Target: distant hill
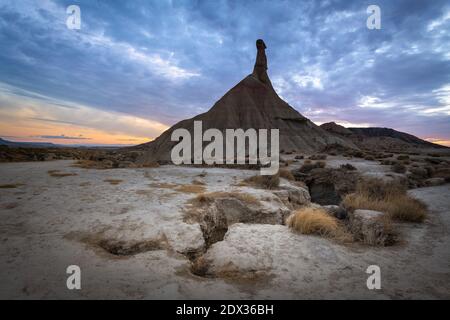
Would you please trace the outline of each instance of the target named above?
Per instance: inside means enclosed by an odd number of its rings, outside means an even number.
[[[407,133],[402,132],[389,128],[372,127],[366,128],[346,128],[333,122],[321,124],[322,128],[331,133],[335,134],[353,142],[361,148],[367,149],[402,150],[413,148],[437,148],[441,149],[447,147],[429,142]]]
[[[16,142],[5,140],[1,138],[0,139],[0,146],[17,147],[36,148],[49,148],[62,147],[61,145],[53,144],[54,143],[38,142]]]

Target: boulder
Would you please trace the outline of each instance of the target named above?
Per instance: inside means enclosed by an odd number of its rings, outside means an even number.
[[[279,190],[274,190],[273,193],[289,208],[293,209],[310,204],[311,198],[308,189],[288,183],[286,183],[283,180],[280,184]]]
[[[342,207],[337,205],[325,205],[323,207],[327,213],[336,218],[342,220],[347,218],[348,216],[348,214],[345,208]]]
[[[230,225],[237,223],[268,224],[283,224],[285,219],[291,212],[290,208],[284,204],[282,200],[277,196],[269,192],[252,194],[256,201],[246,201],[241,198],[237,197],[232,193],[225,193],[216,197],[209,202],[204,204],[201,215],[200,224],[207,247],[214,243],[222,240]]]
[[[350,229],[357,240],[369,245],[385,246],[392,245],[396,241],[396,237],[387,219],[385,219],[385,214],[382,212],[371,210],[366,210],[358,209],[349,215],[350,219]]]

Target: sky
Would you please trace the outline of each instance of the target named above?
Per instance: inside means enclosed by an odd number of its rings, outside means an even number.
[[[317,124],[333,121],[349,127],[389,127],[435,142],[450,146],[450,2],[441,0],[295,1],[149,0],[118,1],[0,0],[0,137],[14,141],[37,141],[64,144],[99,144],[130,145],[150,141],[176,122],[206,111],[231,88],[252,71],[256,54],[255,39],[262,38],[266,42],[270,77],[278,94],[294,108]],[[78,5],[81,13],[81,29],[69,29],[65,24],[70,15],[65,12],[69,5]],[[378,5],[381,11],[381,29],[367,29],[368,5]]]

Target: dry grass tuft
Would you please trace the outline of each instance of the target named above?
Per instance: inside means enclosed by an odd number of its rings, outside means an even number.
[[[259,205],[259,200],[250,194],[237,192],[212,192],[210,193],[203,193],[198,195],[194,200],[197,202],[202,204],[209,203],[213,202],[215,199],[220,198],[228,198],[230,197],[235,198],[247,204],[255,205]]]
[[[166,189],[174,189],[178,186],[179,186],[178,184],[164,183],[152,183],[148,185],[150,186],[150,187]]]
[[[152,163],[147,163],[143,165],[142,166],[142,167],[147,168],[156,168],[160,167],[159,163],[157,162],[150,162]]]
[[[204,277],[208,275],[208,273],[210,266],[210,262],[202,256],[193,261],[193,262],[190,269],[192,273],[193,274],[202,277]]]
[[[108,162],[98,161],[88,160],[82,159],[84,160],[79,160],[72,165],[73,167],[77,167],[85,169],[110,169],[111,167],[110,163]]]
[[[48,173],[50,176],[59,178],[63,177],[72,176],[77,176],[77,174],[75,173],[67,173],[61,172],[58,170],[49,170]]]
[[[279,176],[282,178],[286,179],[290,181],[295,181],[295,178],[290,170],[286,169],[280,169],[279,172]]]
[[[24,184],[2,184],[1,186],[0,184],[0,189],[7,189],[16,188],[23,185]]]
[[[341,231],[340,225],[336,219],[325,212],[325,210],[318,208],[307,207],[296,211],[291,215],[287,218],[286,224],[292,229],[303,234],[312,234],[329,237],[333,237],[339,234]]]
[[[358,182],[355,193],[346,195],[343,201],[344,206],[349,210],[362,209],[374,210],[386,213],[391,218],[398,221],[415,222],[422,222],[426,219],[427,211],[426,206],[418,200],[409,196],[406,191],[406,187],[397,183],[389,182],[385,182],[379,179],[368,179]]]
[[[300,172],[305,173],[317,168],[323,168],[326,166],[326,162],[324,161],[318,161],[314,163],[313,163],[310,161],[305,161],[303,165],[299,168]]]
[[[196,185],[192,184],[193,185],[181,185],[175,188],[175,190],[179,192],[190,193],[202,193],[204,192],[206,188],[204,186],[200,185]]]
[[[104,182],[107,182],[111,184],[112,185],[117,185],[121,183],[122,181],[123,183],[123,180],[117,179],[105,179]]]
[[[404,164],[396,163],[395,164],[391,166],[391,170],[396,173],[404,173],[406,172],[406,168]]]
[[[276,189],[279,185],[280,179],[279,181],[280,175],[281,174],[277,174],[275,175],[257,175],[244,179],[239,185],[243,186],[247,185],[251,185],[270,190],[272,189]]]

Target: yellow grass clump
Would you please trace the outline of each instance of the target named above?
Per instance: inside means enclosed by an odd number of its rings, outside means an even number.
[[[78,174],[74,173],[67,173],[61,172],[58,170],[49,170],[48,173],[50,176],[59,178],[64,177],[71,176],[75,176]]]
[[[112,185],[117,185],[121,183],[122,181],[123,183],[123,180],[117,179],[105,179],[104,182],[107,182],[111,184]]]
[[[192,184],[190,185],[181,185],[175,188],[175,190],[179,192],[190,193],[201,193],[205,191],[205,187],[202,185],[198,185]]]
[[[279,170],[279,176],[282,178],[286,179],[290,181],[294,181],[295,179],[295,178],[290,170],[282,168],[282,169]]]
[[[294,230],[303,234],[313,234],[323,236],[332,237],[336,235],[341,232],[339,224],[337,220],[333,217],[326,213],[323,209],[319,208],[308,207],[298,210],[296,210],[293,214],[289,216],[286,222],[289,227]]]

